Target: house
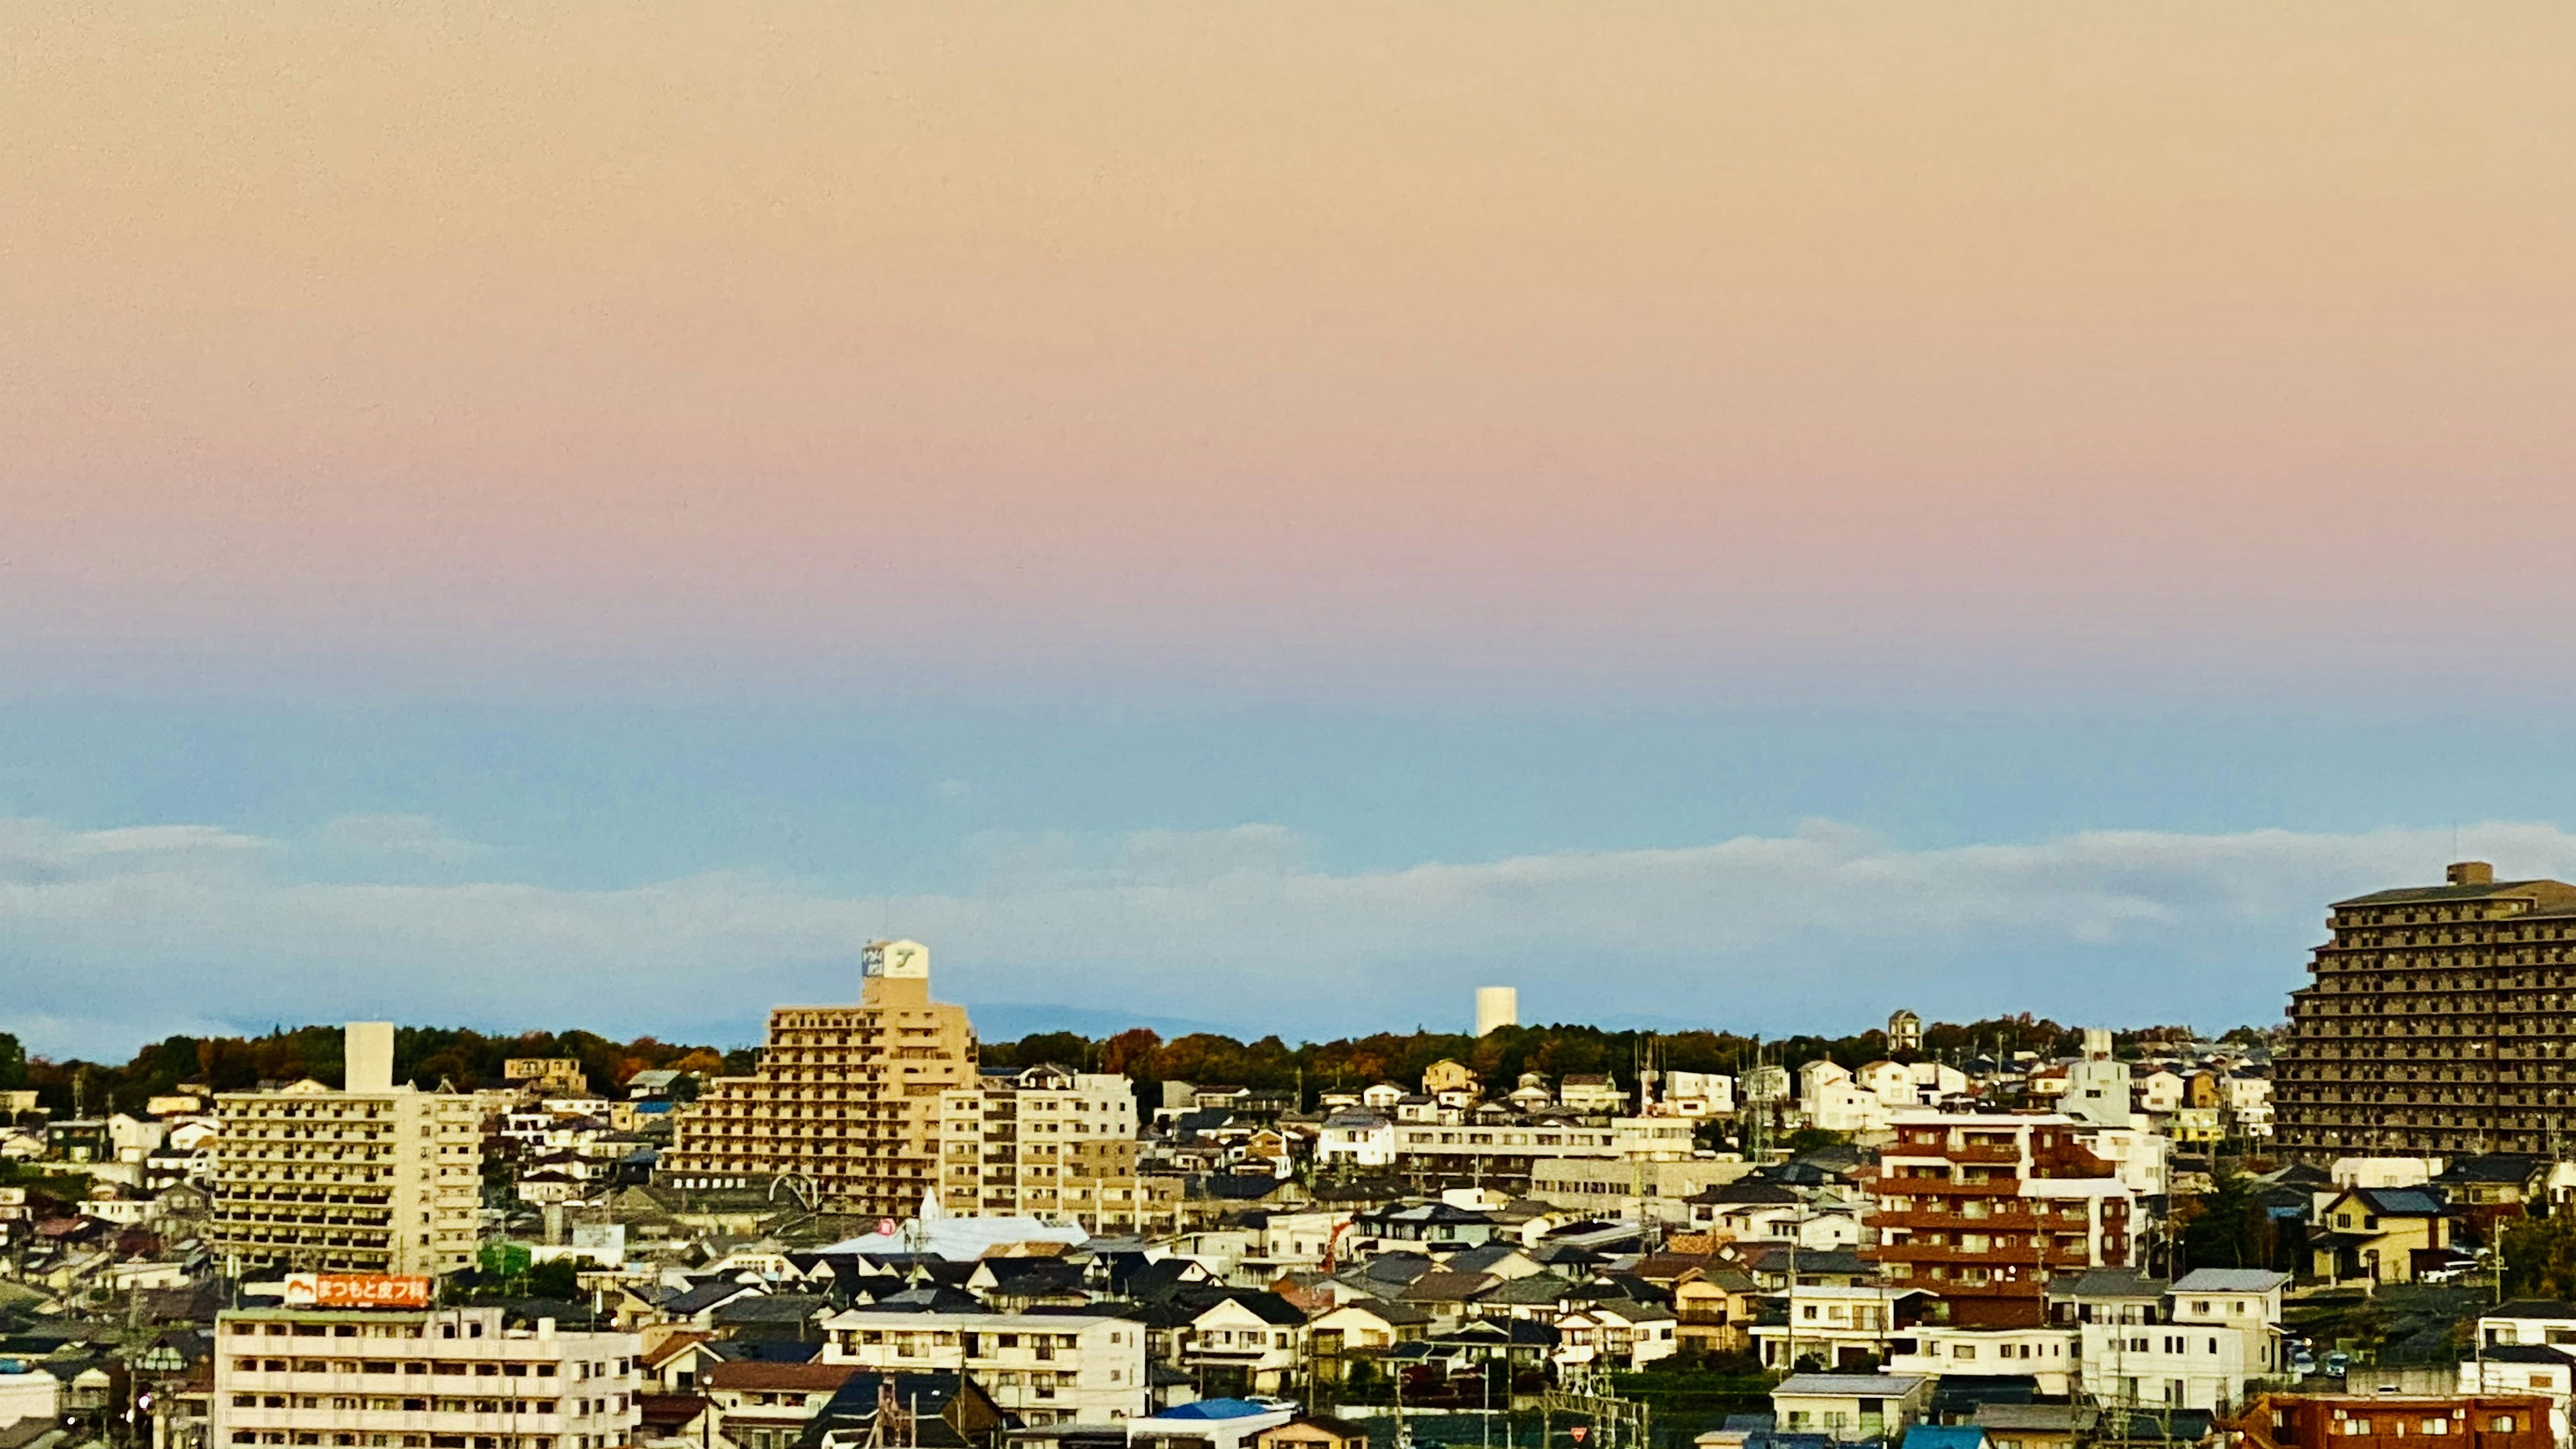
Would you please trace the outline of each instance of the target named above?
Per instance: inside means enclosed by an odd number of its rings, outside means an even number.
[[[1984,1404],[1977,1406],[1972,1422],[1984,1432],[1987,1449],[2074,1449],[2077,1444],[2094,1442],[2098,1410],[2072,1403]]]
[[[1919,1104],[1920,1094],[1914,1073],[1908,1065],[1882,1059],[1865,1064],[1851,1079],[1853,1085],[1876,1096],[1889,1107],[1911,1107]]]
[[[1327,1415],[1299,1414],[1286,1423],[1257,1432],[1252,1438],[1252,1449],[1368,1449],[1368,1436],[1364,1429],[1350,1421]]]
[[[1560,1340],[1551,1358],[1559,1370],[1634,1371],[1679,1352],[1678,1321],[1672,1309],[1625,1300],[1606,1300],[1579,1306],[1558,1315],[1553,1323]]]
[[[1128,1449],[1251,1449],[1258,1434],[1286,1425],[1297,1416],[1294,1410],[1233,1398],[1217,1398],[1187,1404],[1134,1420],[1128,1426]]]
[[[832,1399],[810,1419],[796,1449],[857,1449],[870,1445],[902,1444],[911,1449],[988,1449],[998,1443],[1010,1420],[973,1378],[955,1372],[882,1374],[864,1370],[852,1373]]]
[[[2077,1330],[2059,1326],[1984,1328],[1919,1323],[1890,1339],[1884,1367],[1889,1374],[1933,1376],[1948,1384],[1981,1379],[2028,1380],[2035,1393],[2056,1398],[2068,1397],[2079,1379],[2081,1342]]]
[[[2083,1276],[2100,1284],[2088,1299],[2077,1286],[2076,1301],[2102,1310],[2076,1325],[2081,1339],[2079,1392],[2106,1406],[2153,1411],[2194,1410],[2224,1413],[2238,1405],[2251,1382],[2279,1374],[2283,1362],[2278,1339],[2287,1274],[2252,1269],[2196,1269],[2158,1294],[2156,1279],[2133,1278],[2121,1285],[2109,1271]]]
[[[1749,1333],[1766,1368],[1789,1370],[1811,1360],[1828,1369],[1871,1367],[1885,1360],[1892,1339],[1921,1320],[1935,1296],[1927,1289],[1882,1286],[1793,1285],[1786,1290],[1784,1322],[1754,1326]]]
[[[2181,1075],[2169,1069],[2159,1068],[2132,1077],[2137,1109],[2154,1114],[2172,1113],[2186,1105],[2186,1081]]]
[[[1775,1422],[1781,1431],[1792,1434],[1820,1434],[1838,1443],[1897,1438],[1921,1418],[1932,1381],[1923,1377],[1897,1375],[1796,1373],[1771,1390]]]
[[[2431,1187],[2351,1187],[2338,1194],[2320,1211],[2310,1242],[2312,1275],[2333,1282],[2354,1278],[2378,1284],[2414,1281],[2419,1254],[2431,1254],[2450,1246],[2444,1199]]]
[[[1362,1108],[1336,1111],[1323,1119],[1315,1145],[1315,1159],[1319,1168],[1338,1166],[1361,1168],[1381,1168],[1391,1166],[1396,1160],[1397,1138],[1394,1120],[1379,1111]]]
[[[1441,1059],[1426,1069],[1422,1077],[1421,1088],[1424,1093],[1436,1096],[1449,1092],[1475,1093],[1479,1086],[1477,1073],[1455,1060]]]
[[[1402,1343],[1421,1342],[1428,1336],[1432,1316],[1419,1306],[1357,1297],[1318,1315],[1308,1324],[1312,1366],[1317,1379],[1334,1384],[1346,1378],[1352,1357],[1375,1355]]]
[[[828,1404],[858,1367],[845,1363],[781,1363],[747,1359],[715,1363],[700,1382],[700,1392],[710,1405],[712,1434],[736,1449],[791,1449],[802,1436],[807,1423]]]
[[[1232,1293],[1192,1316],[1179,1341],[1179,1367],[1191,1374],[1201,1393],[1216,1396],[1231,1394],[1277,1395],[1296,1386],[1303,1372],[1308,1325],[1304,1313],[1273,1292]]]
[[[1560,1080],[1559,1101],[1569,1111],[1589,1115],[1618,1113],[1626,1108],[1628,1099],[1612,1074],[1567,1074]]]
[[[1751,1346],[1749,1331],[1758,1312],[1756,1302],[1760,1289],[1750,1276],[1730,1267],[1717,1266],[1694,1271],[1671,1282],[1672,1305],[1677,1318],[1679,1343],[1683,1351],[1701,1355],[1745,1353]]]
[[[2475,1353],[2460,1360],[2458,1387],[2463,1394],[2531,1393],[2548,1399],[2554,1443],[2569,1443],[2571,1394],[2576,1392],[2576,1304],[2534,1300],[2515,1300],[2494,1307],[2478,1315]]]

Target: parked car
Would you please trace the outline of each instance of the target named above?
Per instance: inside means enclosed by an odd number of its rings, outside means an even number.
[[[2345,1378],[2348,1374],[2350,1359],[2349,1355],[2342,1351],[2330,1351],[2323,1360],[2322,1369],[2326,1376],[2338,1379]]]

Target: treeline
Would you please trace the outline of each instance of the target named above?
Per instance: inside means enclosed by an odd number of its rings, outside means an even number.
[[[1387,1033],[1291,1046],[1275,1035],[1248,1042],[1205,1032],[1167,1040],[1142,1027],[1099,1039],[1063,1031],[981,1044],[987,1070],[1051,1063],[1083,1070],[1122,1073],[1139,1082],[1141,1102],[1153,1104],[1162,1081],[1239,1085],[1265,1090],[1355,1090],[1384,1079],[1415,1087],[1427,1066],[1447,1058],[1469,1065],[1489,1087],[1507,1089],[1525,1071],[1555,1078],[1571,1073],[1611,1073],[1630,1088],[1648,1043],[1661,1070],[1739,1075],[1758,1061],[1796,1069],[1823,1058],[1853,1069],[1891,1055],[1883,1030],[1841,1037],[1803,1036],[1766,1040],[1716,1029],[1647,1033],[1576,1025],[1506,1027],[1483,1037],[1437,1032]],[[1922,1050],[1898,1056],[1962,1061],[1981,1052],[2035,1051],[2049,1057],[2073,1052],[2081,1039],[2076,1029],[2025,1014],[1965,1024],[1927,1025]]]
[[[1611,1073],[1630,1088],[1650,1035],[1581,1025],[1507,1027],[1481,1038],[1446,1032],[1383,1033],[1291,1046],[1275,1035],[1248,1042],[1205,1032],[1170,1039],[1142,1027],[1099,1038],[1052,1032],[981,1045],[982,1064],[992,1070],[1051,1062],[1077,1069],[1123,1073],[1138,1081],[1142,1103],[1154,1104],[1163,1081],[1247,1086],[1267,1090],[1354,1090],[1385,1079],[1416,1086],[1428,1065],[1445,1058],[1466,1063],[1489,1085],[1507,1090],[1520,1074]],[[0,1090],[34,1088],[52,1113],[130,1111],[186,1082],[221,1092],[307,1078],[343,1086],[343,1031],[334,1024],[275,1029],[259,1037],[173,1036],[146,1046],[124,1065],[30,1058],[14,1036],[0,1032]],[[494,1035],[461,1028],[399,1027],[396,1034],[395,1080],[430,1089],[445,1083],[468,1087],[500,1077],[507,1058],[543,1057],[579,1059],[594,1091],[612,1091],[639,1070],[659,1069],[738,1075],[753,1071],[757,1051],[665,1042],[649,1036],[621,1042],[583,1030]],[[1758,1061],[1796,1069],[1825,1058],[1851,1069],[1890,1055],[1885,1032],[1769,1039],[1706,1029],[1650,1034],[1656,1061],[1663,1070],[1739,1074]],[[2030,1051],[2048,1057],[2072,1054],[2081,1042],[2077,1029],[2025,1013],[1963,1024],[1929,1023],[1920,1053],[1892,1054],[1962,1063],[1979,1055]],[[2156,1027],[2117,1036],[2122,1049],[2190,1036],[2184,1027]],[[2240,1026],[2227,1039],[2261,1040],[2263,1032]]]
[[[333,1087],[344,1085],[344,1029],[334,1024],[275,1029],[259,1037],[206,1037],[175,1035],[145,1046],[123,1065],[73,1060],[58,1062],[28,1056],[15,1036],[0,1032],[0,1090],[35,1088],[41,1105],[56,1115],[141,1110],[151,1096],[167,1094],[183,1084],[201,1084],[221,1093],[311,1077]],[[663,1068],[720,1073],[751,1070],[753,1054],[748,1048],[727,1053],[702,1045],[667,1043],[649,1036],[622,1043],[584,1030],[491,1035],[467,1029],[399,1027],[396,1032],[394,1078],[429,1089],[447,1082],[464,1089],[500,1077],[505,1060],[526,1057],[578,1059],[594,1090],[612,1092],[636,1071]]]

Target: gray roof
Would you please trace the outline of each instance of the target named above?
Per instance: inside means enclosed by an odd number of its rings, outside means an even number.
[[[2576,1304],[2551,1300],[2516,1299],[2496,1306],[2483,1312],[2481,1318],[2508,1319],[2576,1319]]]
[[[1976,1407],[1973,1421],[1977,1427],[1989,1429],[2014,1429],[2032,1431],[2090,1429],[2099,1417],[2095,1409],[2071,1404],[2017,1404],[1983,1403]]]
[[[2060,1298],[2160,1298],[2170,1287],[2165,1280],[2146,1277],[2132,1269],[2118,1268],[2097,1268],[2053,1280],[2046,1287],[2046,1296]]]
[[[2178,1295],[2194,1293],[2261,1293],[2273,1291],[2290,1281],[2290,1274],[2266,1270],[2235,1268],[2197,1268],[2173,1283],[2171,1291]]]
[[[1854,1396],[1859,1397],[1903,1397],[1909,1395],[1926,1381],[1920,1376],[1806,1373],[1792,1375],[1773,1388],[1772,1395]]]

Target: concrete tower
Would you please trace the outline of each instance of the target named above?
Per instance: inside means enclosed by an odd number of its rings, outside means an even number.
[[[1475,1034],[1480,1037],[1502,1027],[1518,1026],[1517,988],[1505,986],[1478,987],[1475,997]]]

